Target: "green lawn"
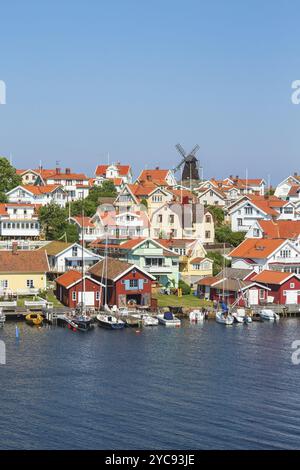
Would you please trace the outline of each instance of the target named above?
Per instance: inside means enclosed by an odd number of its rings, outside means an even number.
[[[53,303],[54,308],[58,307],[62,307],[62,304],[58,301],[53,292],[54,291],[47,291],[47,295],[46,300]],[[25,296],[23,297],[19,297],[17,303],[18,306],[20,307],[24,307],[24,302],[27,301],[33,301],[35,300],[34,296]]]
[[[175,295],[153,294],[153,298],[158,299],[158,307],[168,307],[170,306],[175,307],[179,306],[186,307],[192,307],[192,308],[196,307],[200,308],[203,307],[208,307],[212,305],[212,303],[199,298],[191,294],[182,296],[183,297],[178,297]]]

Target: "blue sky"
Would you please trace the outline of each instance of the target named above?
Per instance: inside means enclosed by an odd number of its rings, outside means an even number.
[[[97,163],[106,162],[108,152],[112,161],[131,162],[135,175],[146,166],[174,167],[179,158],[174,146],[179,141],[188,151],[196,142],[201,146],[199,155],[206,177],[218,177],[233,174],[244,175],[246,167],[251,177],[270,175],[273,183],[299,168],[300,124],[300,107],[291,103],[291,82],[300,78],[299,27],[300,3],[296,1],[175,0],[51,0],[35,1],[9,0],[1,3],[0,54],[0,78],[7,84],[7,104],[0,107],[0,155],[13,155],[13,163],[19,167],[37,166],[40,159],[44,167],[53,167],[58,159],[62,168],[66,166],[92,174]]]

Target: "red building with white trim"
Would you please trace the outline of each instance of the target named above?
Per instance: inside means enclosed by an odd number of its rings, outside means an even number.
[[[70,270],[65,273],[56,279],[56,298],[63,304],[71,308],[76,308],[77,305],[84,300],[86,306],[96,308],[101,308],[103,283],[86,275],[82,278],[80,271]]]

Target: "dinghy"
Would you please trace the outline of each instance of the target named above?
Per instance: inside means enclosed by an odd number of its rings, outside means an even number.
[[[190,312],[189,315],[190,322],[191,322],[195,323],[204,321],[205,317],[205,313],[199,310],[194,310]]]
[[[263,309],[259,312],[259,316],[260,316],[262,320],[273,321],[277,321],[280,319],[279,315],[274,312],[273,310],[269,309]]]
[[[158,314],[157,316],[159,323],[165,326],[177,326],[175,327],[181,326],[181,320],[176,317],[173,313],[169,312],[166,312],[162,314]]]

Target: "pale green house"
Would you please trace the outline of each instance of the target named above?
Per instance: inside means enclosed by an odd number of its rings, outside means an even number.
[[[120,244],[119,247],[122,259],[139,266],[154,276],[159,284],[165,287],[178,287],[179,275],[179,255],[176,253],[160,244],[159,240],[149,238],[145,239],[134,239],[126,241]]]

